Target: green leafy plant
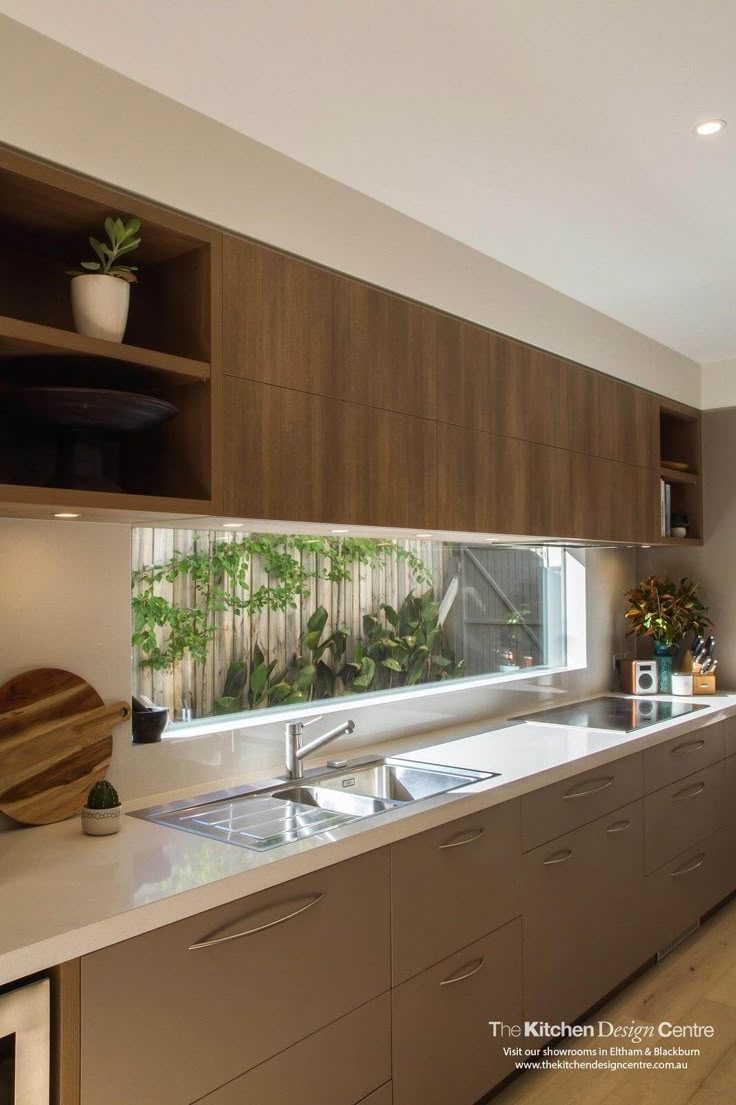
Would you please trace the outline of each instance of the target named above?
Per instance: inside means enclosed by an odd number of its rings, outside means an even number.
[[[86,805],[88,809],[112,809],[116,808],[120,805],[120,801],[117,791],[108,780],[102,780],[95,783],[90,790],[87,798]]]
[[[419,557],[395,541],[370,538],[339,539],[296,535],[251,534],[229,540],[202,541],[196,538],[190,553],[174,552],[165,562],[146,566],[132,573],[133,645],[141,650],[140,666],[165,671],[189,655],[202,669],[207,662],[211,643],[217,631],[216,615],[226,611],[256,615],[265,609],[280,612],[295,608],[299,599],[309,597],[312,583],[320,579],[333,583],[352,579],[354,569],[361,565],[382,566],[391,558],[406,564],[418,584],[431,582],[431,573]],[[162,584],[172,584],[181,578],[191,582],[194,602],[186,607],[174,603],[160,593]],[[250,566],[256,560],[266,575],[267,582],[250,591]],[[340,624],[341,610],[335,610],[335,621]]]
[[[625,615],[628,622],[628,635],[648,637],[669,646],[679,642],[689,633],[701,634],[713,624],[707,613],[708,609],[699,597],[700,585],[685,576],[677,582],[668,577],[649,576],[635,587],[624,593],[629,605]]]
[[[215,700],[215,711],[219,714],[238,712],[245,709],[256,709],[268,706],[281,705],[304,701],[306,696],[298,685],[287,682],[287,668],[275,673],[277,660],[268,661],[259,644],[255,643],[249,662],[241,661],[233,661],[229,666],[222,695]]]
[[[119,217],[108,216],[105,220],[104,226],[108,241],[101,241],[91,235],[88,240],[99,260],[81,262],[81,268],[86,272],[74,271],[67,274],[74,276],[95,273],[117,277],[129,283],[137,282],[137,266],[119,265],[119,259],[138,248],[142,239],[136,236],[140,230],[141,224],[139,219],[133,218],[126,223]]]
[[[398,612],[388,604],[381,604],[378,613],[366,614],[363,619],[363,636],[355,645],[353,658],[346,666],[342,674],[346,689],[357,693],[460,677],[465,671],[464,661],[457,661],[447,646],[443,629],[439,623],[439,604],[435,601],[433,589],[421,594],[408,593]]]

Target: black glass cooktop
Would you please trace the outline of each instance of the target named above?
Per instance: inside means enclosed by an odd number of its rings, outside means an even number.
[[[635,731],[660,722],[687,715],[708,707],[687,702],[659,701],[643,697],[627,698],[610,696],[594,699],[557,707],[530,714],[518,716],[514,720],[616,731],[626,733]]]

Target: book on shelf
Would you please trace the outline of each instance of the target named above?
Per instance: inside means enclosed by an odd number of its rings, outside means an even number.
[[[660,501],[661,523],[661,530],[662,536],[671,536],[671,484],[664,479],[660,479]]]

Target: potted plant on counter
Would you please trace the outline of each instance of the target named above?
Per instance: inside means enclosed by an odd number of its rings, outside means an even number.
[[[677,582],[668,577],[649,576],[635,587],[624,593],[630,607],[626,612],[630,635],[651,638],[657,663],[659,691],[665,693],[671,692],[672,658],[677,648],[689,633],[700,635],[713,624],[700,597],[700,584],[685,576]]]
[[[108,780],[102,780],[95,783],[89,791],[87,801],[81,812],[82,829],[89,835],[110,835],[118,832],[122,826],[122,807],[116,790]]]
[[[121,258],[138,248],[142,239],[137,236],[140,229],[140,219],[134,218],[125,223],[122,219],[109,216],[104,223],[108,243],[91,236],[89,242],[99,260],[82,262],[81,267],[86,272],[72,271],[71,293],[74,323],[78,333],[115,342],[122,342],[128,318],[130,284],[136,282],[137,267],[118,263]]]

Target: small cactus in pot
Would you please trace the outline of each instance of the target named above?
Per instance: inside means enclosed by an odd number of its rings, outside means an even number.
[[[119,797],[115,788],[108,780],[100,780],[93,785],[89,792],[86,803],[81,813],[83,831],[90,835],[110,835],[118,832],[122,826],[122,809]]]

